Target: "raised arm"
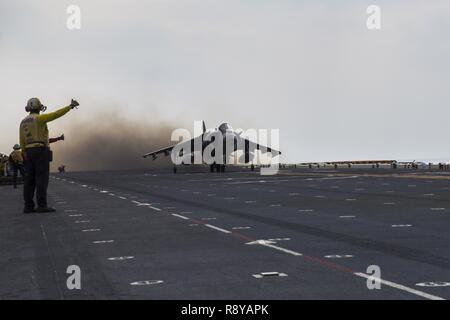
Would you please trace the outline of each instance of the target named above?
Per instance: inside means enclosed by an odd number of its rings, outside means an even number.
[[[72,107],[71,106],[67,106],[65,107],[60,109],[54,112],[42,114],[38,115],[37,120],[42,123],[45,123],[50,122],[61,117],[70,111]]]

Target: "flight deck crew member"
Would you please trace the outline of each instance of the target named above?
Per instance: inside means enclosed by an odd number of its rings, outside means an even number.
[[[19,171],[23,179],[25,175],[24,173],[23,160],[22,152],[20,147],[17,143],[13,148],[13,152],[10,154],[9,158],[9,162],[11,166],[13,173],[13,186],[15,190],[17,187],[17,179],[18,173]]]
[[[52,121],[61,117],[71,110],[79,105],[77,101],[72,100],[70,105],[51,113],[43,114],[39,113],[45,111],[46,107],[42,104],[38,98],[30,98],[25,109],[30,114],[23,119],[20,125],[20,144],[24,154],[25,177],[24,186],[24,200],[25,204],[24,213],[41,212],[52,212],[57,211],[53,208],[47,206],[47,189],[49,181],[49,170],[51,158],[51,152],[49,148],[49,137],[47,123]],[[35,209],[34,196],[36,190],[37,209]]]

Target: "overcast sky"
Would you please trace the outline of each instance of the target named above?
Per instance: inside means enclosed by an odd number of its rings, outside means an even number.
[[[279,128],[283,161],[291,162],[354,159],[416,159],[450,157],[450,115],[450,0],[368,1],[339,1],[259,0],[156,0],[152,1],[80,0],[0,0],[0,125],[1,129],[0,152],[7,153],[18,140],[18,125],[25,114],[23,109],[28,98],[37,96],[51,109],[67,104],[72,96],[79,99],[82,108],[49,126],[52,132],[59,133],[74,120],[86,119],[86,123],[106,120],[95,116],[100,111],[117,112],[124,117],[148,121],[149,126],[161,120],[191,129],[195,120],[205,120],[208,127],[215,127],[225,120],[236,128]],[[66,7],[76,3],[81,9],[81,30],[66,29]],[[368,30],[366,9],[371,3],[381,7],[381,30]]]

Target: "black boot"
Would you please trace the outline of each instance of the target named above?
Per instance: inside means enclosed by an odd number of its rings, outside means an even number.
[[[37,208],[36,211],[38,213],[45,213],[54,212],[57,210],[54,208],[50,207],[46,207],[44,208]]]

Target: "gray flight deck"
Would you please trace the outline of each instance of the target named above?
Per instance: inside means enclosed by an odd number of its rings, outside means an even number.
[[[429,172],[425,170],[361,169],[284,169],[276,176],[265,176],[245,170],[238,172],[210,173],[205,169],[195,171],[181,170],[176,174],[161,170],[52,174],[48,200],[58,209],[57,213],[22,215],[21,185],[16,191],[10,186],[0,186],[0,299],[450,299],[450,175],[444,172]],[[66,271],[70,265],[78,265],[81,271],[81,290],[68,290],[66,283],[69,275]],[[381,289],[369,289],[367,284],[377,284],[365,274],[370,265],[379,266],[381,273]]]

